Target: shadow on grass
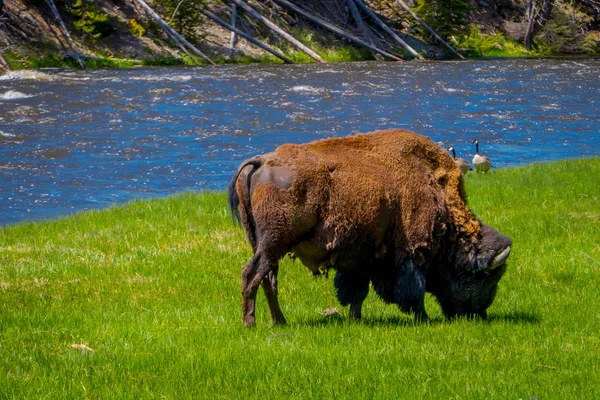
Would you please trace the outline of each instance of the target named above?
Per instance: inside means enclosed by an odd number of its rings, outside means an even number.
[[[516,324],[537,324],[541,322],[541,319],[536,315],[531,313],[525,312],[514,312],[495,314],[490,314],[485,321],[490,323],[495,322],[504,322]]]
[[[493,323],[504,322],[514,324],[537,324],[541,321],[537,315],[525,312],[510,312],[508,313],[490,314],[485,320],[478,317],[471,318],[465,317],[461,317],[449,320],[442,317],[432,318],[426,321],[416,320],[411,316],[407,315],[402,315],[390,317],[364,317],[360,320],[352,320],[346,315],[337,313],[327,316],[318,316],[297,320],[296,323],[300,325],[312,327],[327,326],[339,326],[347,324],[357,324],[376,327],[383,326],[405,327],[428,326],[439,325],[445,323],[450,323],[458,322],[465,319],[470,321],[477,322]]]
[[[329,316],[319,316],[301,319],[296,322],[297,324],[310,327],[327,326],[329,325],[336,326],[356,324],[364,326],[398,326],[407,327],[422,326],[441,323],[446,320],[439,318],[430,319],[426,321],[416,320],[411,316],[407,315],[402,315],[391,317],[364,317],[359,320],[350,319],[347,315],[337,313]]]

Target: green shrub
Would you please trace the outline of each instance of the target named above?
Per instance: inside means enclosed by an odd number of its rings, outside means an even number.
[[[130,31],[134,36],[138,37],[142,37],[145,33],[145,28],[140,24],[138,22],[135,18],[131,18],[128,23],[128,26]]]
[[[481,33],[478,25],[471,25],[469,33],[463,36],[459,36],[457,40],[457,47],[467,49],[464,54],[470,57],[511,57],[524,56],[528,54],[522,45],[513,40],[507,38],[500,33],[492,35],[486,35]]]
[[[71,13],[74,18],[73,24],[78,31],[82,33],[83,38],[90,38],[92,41],[100,37],[106,37],[116,30],[115,22],[110,18],[108,14],[102,12],[92,3],[87,0],[75,0],[71,7]]]
[[[204,0],[154,0],[155,10],[159,15],[163,16],[164,20],[178,32],[191,41],[196,41],[202,39],[197,28],[203,20],[203,15],[201,12],[205,6]]]
[[[462,35],[469,31],[467,15],[471,9],[467,0],[416,0],[414,10],[427,24],[435,30],[437,34],[444,38],[448,38],[453,35]],[[425,38],[432,38],[429,32],[424,29],[420,24],[414,21],[414,29],[418,32]]]
[[[552,11],[551,18],[541,31],[536,37],[536,44],[541,55],[548,56],[562,54],[582,53],[590,50],[589,44],[586,40],[586,27],[592,19],[592,17],[584,13],[575,5],[563,2],[557,2]]]

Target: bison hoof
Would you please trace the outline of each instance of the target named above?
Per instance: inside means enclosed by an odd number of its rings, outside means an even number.
[[[287,325],[287,321],[283,317],[280,319],[275,319],[271,321],[271,326],[283,326]]]
[[[420,322],[426,322],[430,319],[429,318],[426,312],[424,311],[420,312],[416,312],[414,315],[414,317],[415,321]]]
[[[254,327],[255,325],[255,319],[253,318],[244,317],[242,321],[242,325],[245,327]]]

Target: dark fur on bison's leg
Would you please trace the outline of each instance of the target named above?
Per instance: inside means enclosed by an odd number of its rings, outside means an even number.
[[[285,318],[280,308],[278,300],[277,277],[279,268],[277,264],[266,276],[261,283],[266,297],[267,299],[270,311],[272,323],[274,325],[284,325],[287,323]]]
[[[242,270],[242,291],[243,301],[242,306],[243,318],[242,322],[244,326],[255,326],[255,307],[256,297],[259,285],[266,279],[268,280],[263,286],[263,290],[267,284],[268,286],[265,291],[271,310],[271,314],[275,313],[280,323],[285,321],[278,304],[276,286],[277,272],[278,268],[277,257],[269,257],[268,253],[262,250],[264,249],[260,245],[254,256]]]
[[[395,301],[404,312],[409,313],[414,313],[416,320],[427,320],[428,316],[425,310],[424,301],[426,286],[425,276],[421,269],[416,265],[412,259],[405,259],[397,277],[395,289]]]
[[[255,315],[256,287],[253,291],[250,287],[250,284],[255,276],[261,257],[260,253],[256,253],[253,257],[242,270],[242,324],[245,326],[255,326]]]
[[[375,291],[385,302],[397,304],[404,312],[409,313],[413,312],[416,319],[422,320],[426,320],[428,317],[425,310],[424,303],[425,290],[426,288],[424,275],[411,259],[405,259],[399,262],[399,267],[395,268],[390,268],[383,264],[370,278]]]
[[[337,298],[342,306],[350,305],[350,318],[361,319],[361,311],[363,303],[368,294],[369,288],[369,279],[367,275],[361,273],[351,272],[342,272],[338,271],[335,276],[334,283],[336,290]]]

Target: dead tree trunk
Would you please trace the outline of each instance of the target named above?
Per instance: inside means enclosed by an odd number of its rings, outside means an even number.
[[[386,32],[397,42],[412,55],[419,60],[425,59],[418,53],[407,43],[403,40],[387,25],[377,16],[377,14],[367,7],[365,3],[361,0],[354,0],[359,7],[361,7],[378,26]]]
[[[179,41],[177,37],[174,35],[168,30],[163,29],[166,35],[179,47],[181,51],[187,55],[192,62],[196,65],[200,65],[196,60],[189,52],[181,41]],[[176,7],[171,18],[167,24],[171,23],[175,16],[179,7],[183,2],[185,0],[181,0]]]
[[[53,0],[46,0],[46,2],[50,8],[54,17],[58,23],[72,50],[74,54],[73,55],[80,65],[82,69],[85,69],[85,63],[81,58],[74,42],[71,37],[69,32],[66,27],[62,18],[59,13]]]
[[[525,36],[524,43],[526,49],[530,50],[534,38],[539,32],[546,24],[550,18],[553,8],[554,4],[554,0],[543,0],[540,12],[536,14],[535,5],[535,0],[532,4],[530,9],[525,12],[529,14],[529,19]]]
[[[231,33],[229,52],[229,56],[230,58],[233,54],[236,42],[236,32],[232,30]],[[234,29],[236,26],[237,10],[237,6],[236,4],[232,4],[231,21],[231,25]]]
[[[8,64],[4,58],[3,58],[1,54],[0,55],[0,72],[5,72],[10,71],[10,68]]]
[[[258,20],[289,42],[297,48],[309,55],[310,57],[319,62],[327,62],[315,52],[294,38],[293,36],[286,32],[274,23],[268,19],[264,17],[246,3],[240,0],[230,0],[234,3],[241,7],[251,15]]]
[[[209,18],[220,25],[244,38],[254,44],[266,51],[274,55],[282,60],[287,63],[293,64],[293,61],[287,58],[283,55],[272,48],[261,42],[257,40],[251,36],[233,26],[228,24],[209,11],[203,9],[202,13]]]
[[[207,56],[199,50],[178,33],[171,27],[142,0],[135,0],[163,29],[168,34],[175,37],[181,43],[186,46],[193,52],[212,65],[216,64]]]
[[[165,34],[172,39],[175,44],[180,48],[182,52],[186,54],[195,65],[200,65],[192,55],[191,55],[182,42],[179,41],[177,37],[167,30],[165,30]]]
[[[368,42],[374,46],[377,46],[378,44],[372,34],[368,29],[360,13],[354,0],[347,0],[347,3],[353,18],[356,24],[359,29],[363,34],[363,36],[366,40]]]
[[[348,39],[349,40],[391,59],[398,61],[404,61],[399,57],[384,51],[366,42],[319,18],[292,4],[285,0],[273,0],[277,3],[303,16],[316,24],[321,26]]]
[[[436,40],[437,40],[448,49],[457,56],[462,59],[465,58],[460,54],[451,46],[445,41],[428,25],[415,13],[401,0],[396,0],[398,4],[408,12],[418,22],[433,35]]]
[[[526,49],[530,51],[532,38],[531,33],[533,32],[533,28],[535,19],[535,0],[528,0],[527,3],[526,14],[527,26],[524,39],[524,45]]]

